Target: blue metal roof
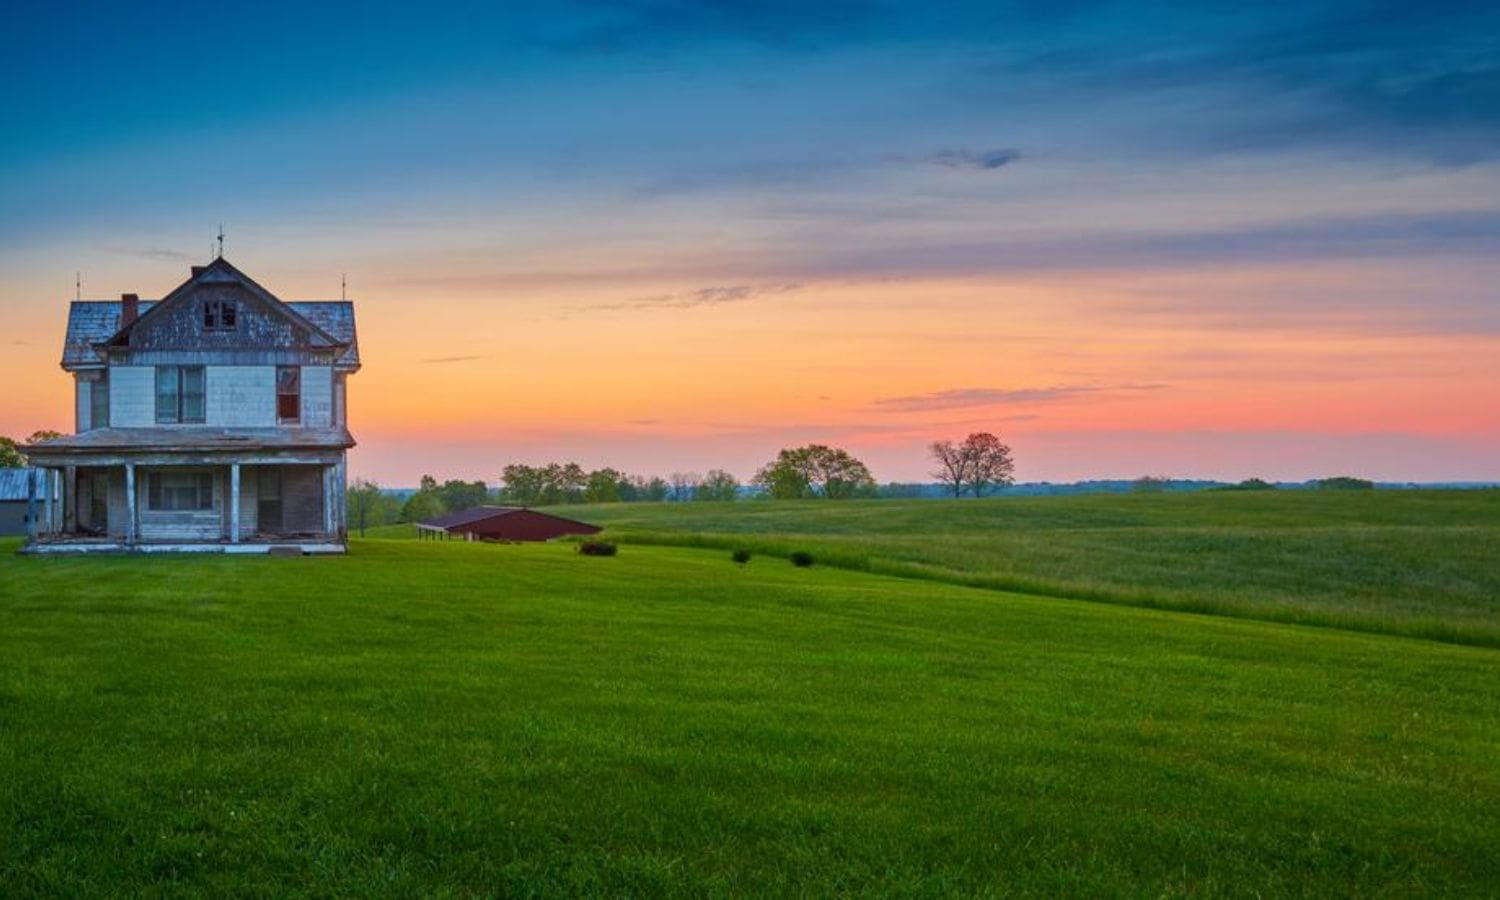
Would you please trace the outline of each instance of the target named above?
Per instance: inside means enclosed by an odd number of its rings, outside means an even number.
[[[34,470],[30,468],[0,468],[0,502],[13,501],[26,501],[28,497],[28,478]],[[44,495],[40,485],[38,489],[38,500],[41,500]]]

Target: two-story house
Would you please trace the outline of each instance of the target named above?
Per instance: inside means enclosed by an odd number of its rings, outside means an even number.
[[[71,306],[61,365],[76,382],[76,434],[29,446],[26,452],[38,471],[36,529],[27,549],[33,552],[104,550],[207,550],[262,553],[278,546],[307,552],[342,552],[345,548],[346,450],[355,444],[347,427],[346,378],[360,367],[352,302],[344,301],[282,301],[220,257],[206,266],[193,266],[190,279],[156,302],[126,294],[118,301],[76,301]]]

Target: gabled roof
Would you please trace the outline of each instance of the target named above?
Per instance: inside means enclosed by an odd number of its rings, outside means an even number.
[[[522,507],[480,506],[423,521],[421,525],[436,528],[446,529],[474,523],[520,511],[524,508]]]
[[[222,258],[196,271],[194,276],[163,299],[169,300],[183,293],[193,285],[236,282],[268,299],[272,306],[283,309],[288,316],[319,338],[323,346],[342,346],[346,348],[338,360],[338,366],[356,367],[360,365],[353,301],[280,301]],[[71,303],[61,365],[66,369],[102,364],[96,346],[115,342],[135,326],[121,327],[121,300],[81,300]],[[140,300],[136,322],[143,320],[162,304],[163,300]]]
[[[193,268],[190,278],[152,306],[139,314],[135,320],[121,327],[102,344],[121,347],[130,333],[142,323],[162,314],[162,310],[170,306],[199,284],[239,284],[268,305],[272,310],[285,316],[312,334],[316,346],[331,347],[342,346],[341,342],[283,302],[220,256],[206,266]]]
[[[461,529],[479,522],[487,521],[519,513],[527,513],[533,517],[539,517],[581,526],[598,531],[597,526],[553,514],[540,512],[526,507],[494,506],[481,506],[453,513],[416,523],[419,528],[442,530]]]

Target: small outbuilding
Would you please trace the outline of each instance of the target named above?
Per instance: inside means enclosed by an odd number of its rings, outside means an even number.
[[[456,537],[466,540],[527,541],[544,541],[568,535],[591,535],[603,530],[598,526],[521,507],[480,506],[417,523],[419,538],[445,538]]]
[[[61,511],[61,505],[47,504],[46,490],[47,482],[36,474],[36,470],[31,468],[0,468],[0,536],[16,536],[28,534],[32,514],[31,501],[35,498],[34,514],[40,519],[44,514]],[[35,477],[35,486],[31,483]]]

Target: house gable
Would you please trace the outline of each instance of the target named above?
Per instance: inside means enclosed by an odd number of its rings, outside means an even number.
[[[221,258],[204,267],[195,268],[191,278],[99,346],[114,359],[132,358],[140,363],[162,354],[202,353],[214,355],[224,361],[274,358],[280,362],[331,363],[348,347],[273,295]]]

